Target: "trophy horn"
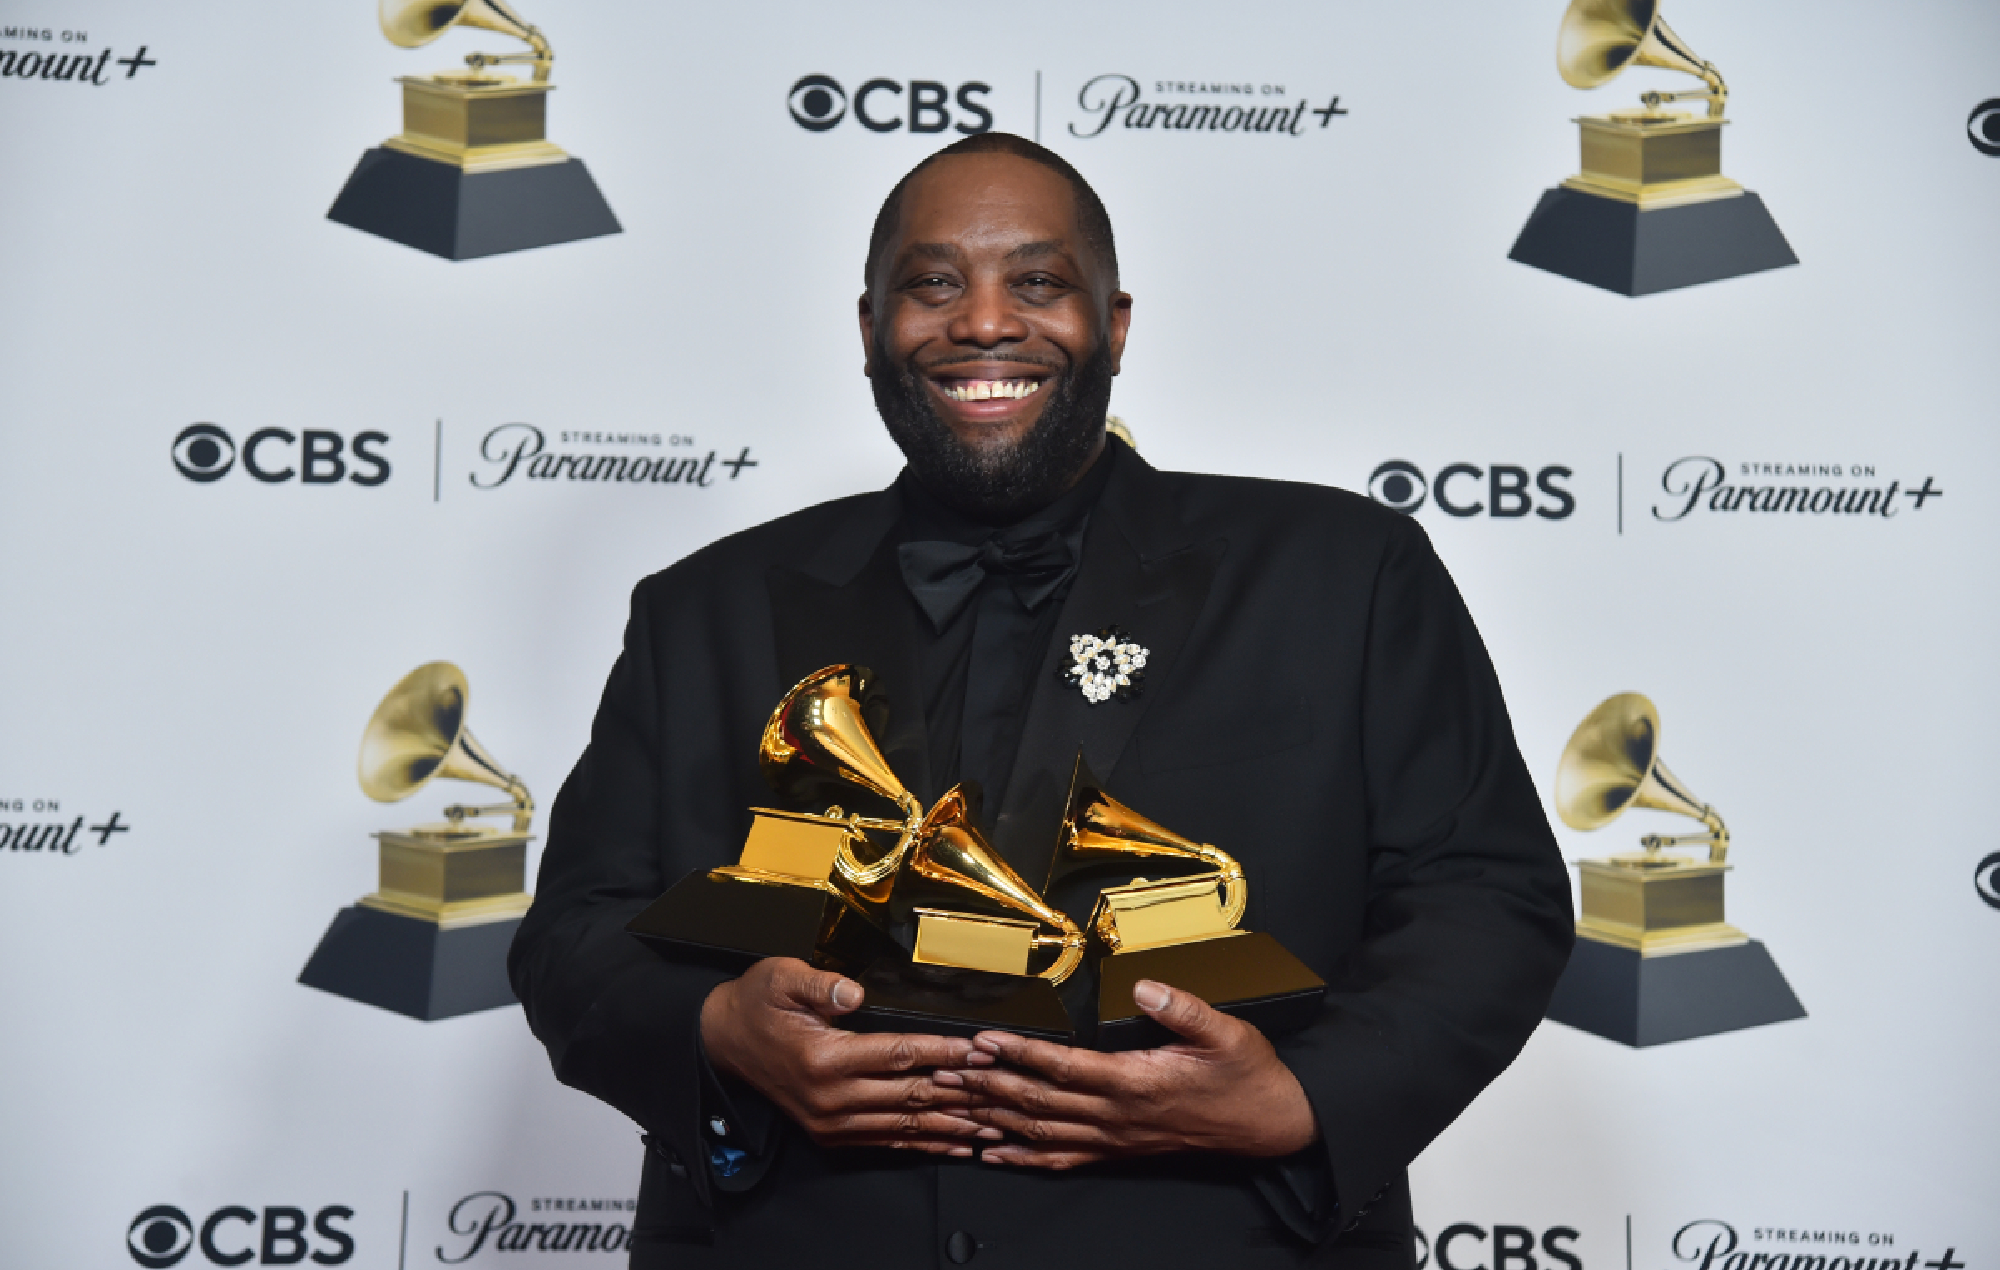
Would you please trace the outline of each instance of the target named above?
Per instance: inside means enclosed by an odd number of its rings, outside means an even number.
[[[1056,886],[1077,872],[1136,859],[1188,862],[1220,876],[1222,920],[1232,928],[1241,920],[1247,905],[1247,879],[1239,863],[1222,849],[1186,838],[1141,815],[1106,793],[1079,751],[1044,894],[1054,894]]]
[[[859,786],[895,804],[904,819],[898,821],[844,815],[834,808],[828,814],[846,820],[855,831],[841,849],[838,863],[843,876],[861,888],[874,887],[895,871],[923,816],[922,805],[897,777],[871,733],[863,714],[874,698],[873,674],[867,667],[838,664],[813,672],[790,690],[769,717],[760,740],[759,763],[768,782],[785,798],[801,803],[842,786]],[[864,864],[852,850],[862,828],[895,831],[901,835],[894,849]]]
[[[1660,760],[1660,720],[1655,705],[1641,693],[1621,693],[1605,699],[1580,723],[1562,752],[1555,783],[1555,804],[1561,819],[1571,828],[1588,831],[1603,827],[1634,806],[1675,813],[1701,821],[1708,833],[1667,837],[1648,835],[1641,843],[1651,857],[1663,847],[1708,845],[1710,863],[1724,863],[1731,838],[1718,812],[1700,799]]]
[[[520,17],[505,0],[380,0],[378,18],[385,36],[399,47],[416,48],[430,43],[453,27],[475,28],[500,33],[527,43],[533,51],[527,54],[492,55],[477,53],[467,55],[466,62],[476,71],[490,65],[505,63],[532,63],[535,82],[547,82],[554,54],[540,30]]]
[[[1605,84],[1631,66],[1650,66],[1690,74],[1704,81],[1706,89],[1680,92],[1646,92],[1641,99],[1649,109],[1682,98],[1707,98],[1709,118],[1721,118],[1728,97],[1727,87],[1714,65],[1699,57],[1664,21],[1659,12],[1659,0],[1572,0],[1560,24],[1557,57],[1560,74],[1573,88],[1592,89]]]
[[[468,816],[513,813],[515,833],[526,833],[535,806],[524,783],[502,766],[465,726],[469,691],[465,674],[452,663],[440,661],[422,665],[402,678],[381,701],[364,729],[359,758],[359,780],[364,793],[380,802],[395,802],[409,797],[438,777],[495,786],[511,795],[513,802],[479,807],[452,805],[444,813],[456,825]]]
[[[919,927],[918,956],[922,959],[924,917],[963,921],[970,897],[972,914],[984,910],[1006,919],[1028,918],[1054,929],[1056,934],[1035,933],[1027,942],[1033,948],[1058,948],[1056,960],[1038,976],[1060,985],[1082,960],[1085,944],[1081,930],[1066,914],[1052,907],[1015,872],[984,838],[976,826],[979,797],[977,785],[960,784],[944,795],[921,822],[903,874],[898,878],[893,897],[901,919],[915,921]],[[926,903],[942,906],[926,910]]]

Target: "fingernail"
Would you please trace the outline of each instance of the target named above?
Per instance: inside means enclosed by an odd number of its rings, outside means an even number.
[[[949,1150],[948,1154],[953,1157],[962,1158],[968,1158],[974,1155],[974,1148],[967,1146],[962,1147],[954,1147]]]
[[[951,1087],[961,1086],[965,1083],[963,1077],[956,1072],[941,1069],[933,1072],[932,1077],[936,1084]]]
[[[987,1067],[993,1065],[996,1061],[994,1055],[981,1051],[974,1051],[967,1056],[966,1063],[967,1067]]]
[[[1171,998],[1170,991],[1164,986],[1149,980],[1141,980],[1134,986],[1133,993],[1134,1002],[1142,1009],[1150,1012],[1164,1009]]]
[[[1007,1164],[1011,1162],[1003,1152],[992,1150],[983,1150],[979,1157],[982,1163],[999,1164]]]
[[[831,992],[831,998],[835,1006],[842,1009],[853,1009],[861,1004],[861,991],[857,985],[845,979],[836,980]]]
[[[1004,1138],[1004,1132],[994,1127],[983,1127],[978,1130],[976,1136],[985,1140],[998,1141]]]
[[[1002,1045],[1000,1039],[995,1035],[983,1033],[974,1038],[974,1043],[980,1051],[989,1054],[997,1054],[1001,1052]]]

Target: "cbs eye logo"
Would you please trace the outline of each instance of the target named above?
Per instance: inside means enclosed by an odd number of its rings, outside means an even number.
[[[1982,102],[1973,111],[1967,120],[1967,133],[1971,144],[1984,155],[2000,157],[2000,97]]]
[[[298,480],[303,484],[324,485],[346,481],[366,487],[379,486],[388,479],[392,465],[376,450],[390,439],[380,431],[362,431],[349,439],[334,431],[305,430],[296,435],[282,428],[263,428],[249,435],[240,449],[228,432],[213,423],[196,423],[180,431],[170,448],[175,468],[188,480],[205,485],[220,480],[239,464],[253,478],[268,485]]]
[[[1987,855],[1981,860],[1975,870],[1975,885],[1980,898],[1991,907],[2000,910],[2000,852]]]
[[[1532,475],[1527,467],[1496,463],[1485,469],[1470,463],[1453,463],[1442,468],[1431,482],[1416,465],[1400,459],[1382,463],[1370,476],[1367,487],[1368,497],[1395,511],[1412,516],[1429,501],[1449,515],[1463,519],[1482,515],[1502,519],[1518,519],[1532,513],[1545,520],[1566,520],[1575,511],[1575,499],[1564,483],[1573,475],[1571,468],[1558,465],[1544,466]]]
[[[174,1265],[186,1256],[194,1241],[193,1225],[184,1212],[173,1206],[159,1205],[145,1210],[134,1219],[128,1231],[128,1246],[135,1261],[149,1270],[161,1270]]]
[[[863,83],[851,98],[842,85],[830,76],[816,74],[804,76],[793,85],[786,99],[791,116],[800,127],[816,133],[832,130],[851,113],[866,130],[889,134],[906,126],[912,134],[936,134],[950,127],[967,136],[991,130],[994,117],[983,101],[991,86],[970,80],[956,86],[956,114],[949,108],[955,98],[949,86],[939,81],[912,80],[906,85],[893,79],[877,78]],[[874,100],[885,95],[892,101]]]

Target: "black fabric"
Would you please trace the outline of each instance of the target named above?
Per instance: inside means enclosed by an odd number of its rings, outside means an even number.
[[[1331,984],[1322,1017],[1275,1044],[1311,1100],[1324,1138],[1315,1149],[1343,1205],[1338,1223],[1289,1190],[1285,1166],[1191,1153],[1052,1174],[880,1152],[829,1150],[792,1131],[758,1186],[725,1194],[702,1169],[670,1166],[702,1157],[699,1005],[721,975],[660,960],[621,930],[632,914],[689,871],[735,861],[763,787],[756,742],[773,701],[802,675],[837,660],[872,665],[892,697],[879,737],[892,765],[928,799],[939,793],[923,708],[925,618],[900,575],[895,551],[904,498],[897,489],[824,504],[718,542],[643,583],[587,749],[553,806],[535,901],[509,958],[512,981],[560,1079],[625,1110],[659,1143],[642,1178],[633,1265],[941,1267],[950,1235],[967,1231],[980,1267],[1061,1267],[1132,1261],[1150,1265],[1413,1267],[1406,1166],[1516,1054],[1540,1017],[1571,942],[1570,888],[1483,647],[1450,580],[1416,522],[1341,491],[1285,483],[1159,472],[1121,451],[1087,523],[1079,566],[1050,629],[1065,635],[1118,623],[1152,651],[1144,695],[1093,707],[1056,677],[1066,650],[1056,638],[1029,680],[1011,779],[987,812],[994,846],[1029,880],[1045,875],[1068,773],[1079,746],[1112,795],[1187,836],[1219,844],[1241,859],[1252,885],[1245,927],[1270,932]],[[1051,902],[1087,913],[1089,894],[1057,893]]]

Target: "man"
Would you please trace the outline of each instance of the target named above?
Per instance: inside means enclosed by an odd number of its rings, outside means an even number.
[[[1104,428],[1131,317],[1102,203],[1066,162],[1019,137],[983,133],[932,155],[889,194],[872,236],[859,315],[866,368],[880,413],[910,464],[890,489],[818,506],[716,543],[643,583],[587,749],[554,806],[537,895],[510,960],[515,986],[560,1078],[623,1109],[647,1131],[634,1266],[1251,1266],[1413,1264],[1406,1165],[1517,1053],[1544,1008],[1570,942],[1569,886],[1476,630],[1416,523],[1346,493],[1311,486],[1157,472]],[[1271,933],[1330,982],[1325,1010],[1304,1030],[1272,1039],[1167,984],[1139,983],[1135,1004],[1182,1039],[1159,1049],[1110,1056],[1007,1036],[854,1035],[832,1025],[863,1002],[858,983],[783,958],[741,973],[662,961],[621,929],[687,871],[735,861],[754,805],[771,801],[755,762],[761,724],[791,682],[836,661],[871,666],[892,699],[881,745],[898,774],[927,805],[960,779],[985,786],[988,837],[1026,879],[1044,877],[1078,747],[1121,802],[1239,858],[1253,886],[1248,926]],[[1072,637],[1114,626],[1149,650],[1142,691],[1089,699],[1061,675]]]

